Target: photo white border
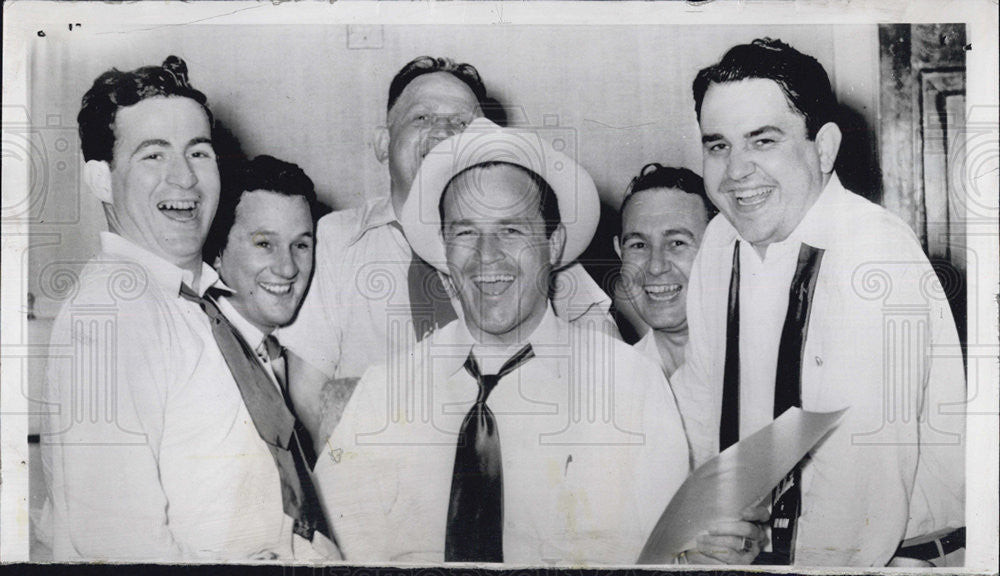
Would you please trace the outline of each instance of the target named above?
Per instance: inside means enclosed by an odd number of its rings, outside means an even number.
[[[29,39],[43,29],[47,35],[126,33],[187,24],[212,25],[333,25],[356,24],[408,25],[420,24],[485,25],[694,25],[761,24],[966,23],[967,40],[974,48],[967,53],[966,102],[988,116],[966,120],[998,123],[998,8],[996,0],[950,1],[782,1],[734,2],[720,0],[713,2],[502,2],[324,3],[214,2],[68,3],[21,1],[4,4],[3,43],[3,127],[19,119],[10,116],[17,106],[28,106]],[[969,324],[979,330],[968,335],[970,375],[978,374],[978,382],[969,382],[969,388],[981,392],[970,401],[967,438],[966,513],[968,532],[965,573],[995,573],[998,563],[1000,448],[1000,388],[997,293],[999,233],[994,222],[991,230],[969,230],[968,247],[983,263],[976,278],[968,278],[968,301],[978,303],[981,321]],[[0,563],[28,561],[29,555],[28,471],[26,377],[20,362],[2,362],[0,381]],[[20,259],[28,243],[28,223],[2,222],[2,267],[0,271],[0,335],[22,331],[27,307],[27,274]],[[5,149],[3,164],[3,207],[27,201],[29,163],[10,158]],[[996,200],[1000,194],[996,174],[984,174],[976,183],[983,199]],[[23,355],[25,346],[4,344],[0,352]],[[799,573],[825,573],[829,570],[796,568]],[[70,32],[68,23],[81,23],[83,27]],[[889,574],[900,570],[881,569]]]

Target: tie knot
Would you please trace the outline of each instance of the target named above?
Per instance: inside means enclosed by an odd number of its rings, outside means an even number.
[[[513,356],[505,362],[498,373],[486,375],[481,374],[479,366],[474,354],[470,351],[469,355],[464,365],[467,372],[476,379],[480,389],[476,403],[485,403],[489,395],[503,377],[514,371],[528,360],[534,357],[534,353],[530,344],[527,344]]]
[[[283,349],[278,340],[274,335],[270,334],[265,337],[263,342],[265,350],[269,360],[273,362],[281,357],[283,353]]]

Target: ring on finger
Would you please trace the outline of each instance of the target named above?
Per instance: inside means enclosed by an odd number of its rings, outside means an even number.
[[[753,546],[754,542],[753,540],[747,537],[742,537],[742,543],[740,551],[744,553],[751,551]]]

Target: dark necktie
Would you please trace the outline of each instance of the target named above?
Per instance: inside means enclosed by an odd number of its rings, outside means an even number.
[[[801,407],[801,376],[802,360],[812,299],[824,251],[802,243],[790,288],[788,307],[779,343],[774,396],[773,415],[775,419],[792,406]],[[739,256],[740,242],[737,241],[734,251],[732,275],[730,283],[723,390],[723,407],[720,425],[720,451],[739,440],[739,289],[740,273]],[[798,464],[772,492],[771,538],[772,552],[761,553],[753,564],[789,565],[794,561],[794,546],[795,524],[801,508],[800,469]]]
[[[802,363],[812,300],[824,251],[802,243],[800,250],[797,265],[790,288],[788,308],[779,344],[773,412],[775,419],[792,407],[801,407],[801,385]],[[772,493],[771,538],[775,564],[792,564],[794,560],[795,526],[801,510],[801,464],[798,464]]]
[[[740,240],[735,242],[729,291],[727,319],[726,348],[724,366],[722,412],[720,423],[720,453],[739,440],[739,399],[740,393],[739,332]]]
[[[286,403],[284,395],[276,388],[262,365],[255,357],[255,353],[220,310],[211,296],[199,297],[190,287],[181,284],[180,296],[199,305],[209,318],[214,338],[237,384],[245,405],[260,436],[267,445],[278,468],[282,491],[283,511],[295,521],[294,532],[311,541],[315,530],[330,538],[331,534],[318,504],[318,499],[300,449],[296,431],[301,426]]]
[[[482,375],[471,351],[464,365],[465,370],[476,379],[479,389],[477,399],[463,420],[459,433],[450,496],[445,547],[445,562],[503,562],[503,488],[502,465],[499,433],[494,415],[486,404],[488,397],[500,380],[535,355],[529,343],[504,364],[497,375]]]
[[[457,316],[438,273],[434,268],[415,254],[413,254],[408,272],[408,284],[411,313],[415,335],[418,342],[435,329],[443,326],[456,319]]]

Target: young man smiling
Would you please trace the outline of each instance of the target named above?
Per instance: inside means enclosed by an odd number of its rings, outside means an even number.
[[[163,64],[125,72],[111,70],[99,76],[85,95],[78,118],[87,186],[103,204],[110,231],[101,234],[101,252],[81,270],[72,299],[65,303],[54,324],[45,399],[57,408],[44,417],[40,441],[47,492],[46,508],[53,555],[56,560],[233,560],[291,555],[292,528],[283,528],[282,499],[272,455],[248,416],[245,403],[215,339],[210,320],[195,301],[219,285],[217,273],[202,261],[202,249],[220,198],[220,177],[212,142],[212,119],[203,94],[189,86],[185,62],[171,55]]]
[[[268,380],[281,392],[271,400],[283,402],[281,409],[292,406],[293,386],[288,365],[297,363],[274,336],[274,330],[292,322],[307,289],[313,268],[315,222],[319,209],[313,182],[298,166],[264,155],[249,161],[233,174],[226,186],[205,250],[206,260],[211,260],[225,285],[233,291],[217,296],[218,307],[246,346],[255,353],[254,361],[263,367]],[[276,456],[285,491],[286,475],[295,474],[299,482],[288,487],[297,492],[301,510],[293,510],[285,520],[292,528],[294,559],[340,558],[308,472],[315,464],[314,443],[303,425],[299,425],[291,441],[290,462]],[[236,379],[252,377],[232,365]],[[289,470],[280,469],[290,463]],[[293,408],[286,408],[296,417]]]

